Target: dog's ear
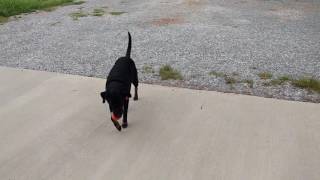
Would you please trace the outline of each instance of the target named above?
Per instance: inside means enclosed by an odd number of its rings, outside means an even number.
[[[106,92],[106,91],[102,92],[101,91],[100,95],[102,99],[102,103],[105,103],[107,93]]]

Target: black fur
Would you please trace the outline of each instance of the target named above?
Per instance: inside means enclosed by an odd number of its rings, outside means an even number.
[[[107,78],[106,86],[105,91],[100,93],[104,104],[106,99],[109,105],[110,112],[115,114],[118,118],[123,116],[123,123],[121,127],[126,128],[128,124],[127,121],[127,116],[129,101],[129,99],[131,96],[130,92],[132,83],[135,87],[134,100],[138,100],[138,81],[137,70],[134,61],[130,58],[131,50],[131,36],[129,32],[128,33],[129,38],[128,45],[126,55],[125,57],[121,57],[116,61],[109,74]],[[116,126],[119,131],[122,129]],[[113,123],[117,123],[114,121],[113,119]]]

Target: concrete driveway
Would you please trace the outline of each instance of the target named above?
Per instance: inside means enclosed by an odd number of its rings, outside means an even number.
[[[140,84],[140,100],[136,102],[130,101],[129,118],[129,128],[120,133],[116,131],[109,119],[109,115],[98,94],[103,89],[105,81],[101,79],[26,70],[22,70],[0,67],[0,176],[2,180],[37,179],[107,180],[150,180],[157,179],[161,180],[216,179],[241,180],[318,180],[320,176],[320,104],[294,102],[231,94],[183,89]]]

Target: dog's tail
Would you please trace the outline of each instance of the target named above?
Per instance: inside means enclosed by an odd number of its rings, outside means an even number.
[[[128,36],[129,38],[127,50],[126,55],[126,57],[130,58],[131,50],[131,43],[132,45],[131,40],[131,36],[130,32],[128,32]]]

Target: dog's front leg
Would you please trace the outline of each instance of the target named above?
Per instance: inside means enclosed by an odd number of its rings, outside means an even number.
[[[138,88],[139,87],[135,86],[135,90],[134,99],[135,101],[138,100]]]
[[[124,106],[123,121],[122,127],[125,128],[127,128],[128,124],[127,120],[127,116],[129,103],[129,98],[127,97],[126,96]]]

